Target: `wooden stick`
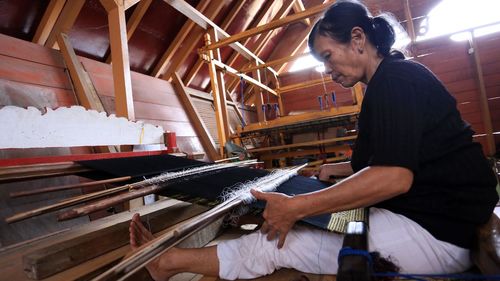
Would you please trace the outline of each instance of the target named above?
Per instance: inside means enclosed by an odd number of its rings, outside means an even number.
[[[214,163],[220,163],[234,160],[238,160],[240,158],[237,156],[235,157],[233,157],[221,159],[214,161]]]
[[[127,193],[120,194],[109,198],[103,199],[97,202],[83,206],[71,209],[58,215],[58,220],[62,221],[74,218],[92,213],[101,210],[106,209],[120,203],[124,202],[151,194],[159,192],[169,186],[176,181],[167,181],[166,182],[152,185],[131,191]],[[204,170],[203,173],[204,174],[208,172],[217,172],[223,170],[224,168],[219,169]],[[230,164],[218,164],[224,167],[230,168],[235,166]],[[193,173],[188,176],[196,176],[202,174],[202,173]]]
[[[117,280],[124,280],[131,275],[143,267],[152,260],[209,224],[223,216],[229,211],[238,206],[243,204],[243,200],[239,196],[225,202],[206,212],[197,216],[183,224],[178,228],[164,234],[144,245],[134,253],[115,266],[94,279],[92,281]],[[303,166],[288,169],[288,171],[277,176],[272,174],[262,178],[253,184],[253,188],[261,189],[264,184],[271,184],[278,185],[286,181],[297,174],[297,173]]]
[[[135,183],[117,187],[105,190],[83,195],[68,199],[55,204],[20,213],[14,215],[5,219],[6,223],[11,223],[15,222],[36,216],[57,210],[83,203],[106,196],[132,189],[140,188],[149,185],[153,185],[155,181],[165,180],[170,180],[171,175],[173,174],[175,178],[180,178],[179,174],[171,173],[164,176],[160,175],[160,176]],[[190,175],[209,170],[223,169],[228,167],[252,164],[255,160],[247,160],[249,161],[244,161],[226,164],[208,165],[192,169],[190,174],[186,172],[184,176]]]
[[[12,192],[9,194],[11,198],[33,195],[38,194],[58,191],[77,188],[80,188],[105,184],[120,182],[129,180],[132,178],[129,176],[124,176],[126,177],[121,177],[103,180],[81,183],[64,185],[52,187],[43,188],[35,190],[21,191]]]

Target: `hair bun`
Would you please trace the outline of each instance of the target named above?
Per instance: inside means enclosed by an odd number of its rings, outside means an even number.
[[[371,19],[373,26],[374,30],[374,34],[375,44],[378,50],[382,55],[387,56],[390,54],[391,47],[395,42],[395,33],[393,28],[389,21],[388,21],[383,14],[378,16]]]

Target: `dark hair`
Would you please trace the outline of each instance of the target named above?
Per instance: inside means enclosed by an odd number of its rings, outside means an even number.
[[[326,12],[324,16],[315,24],[309,36],[308,43],[310,49],[315,57],[313,46],[314,41],[317,34],[327,36],[341,43],[348,43],[351,39],[351,32],[354,27],[361,27],[367,36],[368,40],[374,45],[381,56],[386,57],[405,58],[401,52],[394,50],[390,50],[395,41],[395,31],[388,19],[390,16],[386,14],[373,17],[364,5],[354,0],[341,0],[332,5]]]

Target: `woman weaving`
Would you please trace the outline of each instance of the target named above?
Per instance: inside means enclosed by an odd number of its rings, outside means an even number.
[[[305,217],[363,207],[370,207],[369,251],[377,251],[384,257],[388,257],[400,267],[402,272],[419,273],[452,273],[466,271],[471,265],[469,254],[476,227],[488,220],[498,199],[495,189],[496,179],[484,156],[480,145],[472,142],[473,131],[461,118],[454,99],[439,80],[426,68],[418,63],[405,60],[400,53],[390,51],[395,39],[394,29],[383,16],[371,17],[364,5],[352,1],[339,1],[331,7],[315,25],[309,37],[309,46],[315,57],[322,61],[334,81],[345,87],[351,87],[362,81],[367,87],[359,119],[359,129],[350,167],[340,165],[322,166],[320,180],[349,170],[353,175],[325,190],[291,197],[276,193],[251,192],[256,198],[267,202],[261,231],[233,240],[221,242],[218,246],[199,249],[172,249],[147,266],[154,279],[162,281],[179,272],[191,272],[220,277],[224,279],[253,278],[272,273],[276,269],[284,267],[317,274],[337,274],[337,255],[342,245],[342,235],[305,227],[294,226],[295,222]],[[152,239],[152,235],[143,227],[137,214],[133,219],[130,228],[131,246],[135,248]]]

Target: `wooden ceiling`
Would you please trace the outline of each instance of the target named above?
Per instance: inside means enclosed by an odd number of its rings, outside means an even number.
[[[178,72],[188,86],[200,90],[209,91],[210,81],[207,68],[198,58],[198,48],[203,46],[203,30],[172,7],[163,0],[143,0],[127,9],[126,15],[129,40],[128,45],[131,70],[150,75],[167,79],[172,76],[174,71]],[[69,33],[70,42],[79,55],[103,62],[111,62],[110,54],[107,15],[99,0],[2,0],[0,4],[0,33],[49,46],[53,44],[50,33],[53,27],[46,24],[45,18],[50,14],[56,18],[61,18],[68,6],[72,4],[71,10],[75,15]],[[230,34],[235,34],[248,29],[320,4],[322,0],[191,0],[186,1]],[[281,58],[296,52],[302,52],[305,44],[300,44],[307,35],[308,22],[301,21],[259,36],[255,36],[241,43],[265,61]],[[392,12],[405,28],[409,12],[415,27],[440,0],[365,0],[374,15],[382,11]],[[240,69],[248,62],[228,47],[221,48],[222,60],[236,69]],[[41,31],[46,32],[45,38]],[[233,80],[228,79],[228,85]]]

